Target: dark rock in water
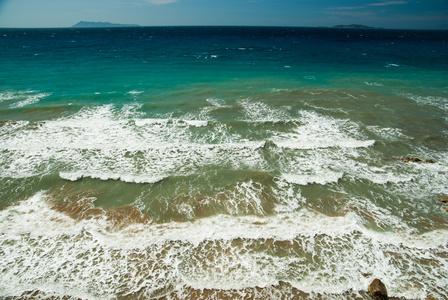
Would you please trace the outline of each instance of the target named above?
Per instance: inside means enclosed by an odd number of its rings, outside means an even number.
[[[396,159],[404,161],[406,163],[410,162],[417,163],[436,163],[433,160],[429,159],[424,161],[416,157],[396,157],[393,159]]]
[[[420,162],[422,161],[418,158],[414,157],[410,158],[407,157],[403,160],[406,162]]]
[[[372,297],[376,300],[387,300],[389,299],[386,288],[384,284],[381,280],[375,278],[369,286],[368,289]]]
[[[439,197],[442,204],[443,209],[447,212],[448,212],[448,196],[444,195],[440,195]]]
[[[444,195],[440,195],[439,197],[441,202],[442,202],[443,205],[448,205],[448,196]]]
[[[438,300],[438,299],[431,296],[429,296],[425,299],[428,300]]]

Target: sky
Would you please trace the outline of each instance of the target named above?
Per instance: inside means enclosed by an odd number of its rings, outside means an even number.
[[[297,26],[301,27],[332,26],[342,24],[361,24],[369,26],[397,29],[448,29],[448,0],[0,0],[0,27],[70,27],[80,21],[105,22],[128,24],[138,24],[142,26],[222,25],[253,26]]]

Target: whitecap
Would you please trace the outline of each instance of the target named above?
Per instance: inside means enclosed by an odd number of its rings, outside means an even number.
[[[381,87],[385,85],[384,84],[376,82],[364,82],[366,85],[371,86]]]
[[[294,174],[282,174],[282,178],[291,183],[305,186],[307,185],[317,183],[315,184],[325,185],[331,183],[336,183],[343,177],[343,173],[341,172],[324,171],[324,173],[320,174],[304,174],[300,175]]]
[[[398,95],[398,96],[407,98],[412,100],[421,105],[430,105],[435,106],[443,110],[447,110],[448,112],[448,98],[435,96],[428,95],[426,96],[417,95],[410,93],[405,93],[401,92],[396,94]]]
[[[401,65],[393,63],[388,63],[384,66],[387,68],[396,67],[400,67]]]
[[[144,93],[144,91],[134,90],[130,90],[132,91],[130,91],[126,93],[134,96],[137,95]]]
[[[270,140],[280,147],[294,149],[312,149],[336,147],[353,148],[369,147],[375,144],[375,140],[362,140],[363,136],[360,131],[359,125],[349,120],[337,119],[326,116],[313,112],[305,111],[301,111],[301,117],[297,121],[298,125],[291,132],[285,133],[275,133]]]
[[[268,121],[269,122],[275,122],[283,120],[288,120],[292,119],[289,113],[290,107],[282,107],[278,108],[274,107],[262,102],[254,101],[250,98],[246,98],[238,101],[242,107],[246,116],[246,121],[264,122]]]
[[[292,149],[301,149],[305,150],[308,149],[329,148],[333,147],[354,148],[361,148],[370,147],[375,144],[375,140],[368,140],[364,141],[352,140],[353,139],[339,141],[335,140],[329,140],[325,138],[321,138],[312,140],[301,139],[291,135],[291,141],[283,140],[278,140],[274,139],[272,140],[278,147]]]
[[[156,183],[162,181],[167,177],[158,176],[132,175],[128,174],[124,175],[116,174],[110,174],[100,173],[96,174],[90,173],[85,173],[81,171],[76,172],[60,172],[59,175],[60,178],[70,181],[78,181],[84,178],[98,179],[103,181],[114,180],[118,180],[129,183]]]
[[[407,139],[411,139],[407,135],[403,134],[402,130],[398,128],[385,127],[375,126],[367,126],[367,127],[370,131],[384,139],[393,141]]]
[[[191,126],[198,127],[204,127],[208,125],[208,121],[198,120],[184,120],[185,122],[186,123]]]
[[[5,101],[10,101],[15,100],[15,103],[10,104],[9,107],[12,108],[19,108],[30,105],[34,104],[47,97],[51,95],[53,93],[40,93],[36,91],[20,91],[18,92],[9,92],[0,94],[0,102]]]

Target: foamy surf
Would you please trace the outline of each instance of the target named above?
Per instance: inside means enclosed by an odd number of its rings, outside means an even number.
[[[301,118],[297,120],[298,124],[296,128],[294,128],[292,132],[273,135],[272,141],[280,147],[295,149],[310,149],[336,147],[353,148],[369,147],[375,144],[375,140],[361,140],[362,134],[357,124],[349,121],[350,120],[335,119],[320,115],[316,113],[307,111],[300,111]]]
[[[438,230],[421,235],[373,232],[362,227],[353,213],[338,217],[330,217],[307,210],[264,217],[247,216],[235,217],[220,215],[188,222],[157,223],[140,219],[132,220],[127,225],[116,228],[116,219],[105,211],[91,218],[76,220],[54,209],[51,198],[42,192],[0,212],[1,243],[4,254],[0,260],[3,269],[0,287],[3,295],[20,295],[22,290],[35,290],[56,295],[83,295],[88,298],[105,298],[130,295],[139,295],[152,298],[172,293],[185,293],[188,289],[222,291],[251,289],[256,287],[265,288],[286,283],[305,293],[328,295],[362,291],[371,278],[381,276],[387,284],[390,295],[409,297],[423,297],[426,291],[420,288],[414,278],[434,280],[434,284],[440,284],[445,272],[442,268],[437,275],[430,272],[431,264],[441,264],[444,260],[437,255],[445,246],[448,241],[448,230]],[[401,270],[401,265],[411,265],[422,258],[431,261],[412,274],[413,279]],[[57,270],[57,279],[49,280]],[[41,286],[41,280],[46,280],[48,284]],[[126,274],[131,274],[133,279],[129,280]],[[409,281],[414,282],[410,288]]]
[[[41,100],[51,95],[53,93],[43,93],[36,91],[18,91],[14,92],[10,92],[0,93],[0,103],[5,101],[9,103],[14,102],[8,105],[11,109],[18,108],[38,103]]]
[[[81,180],[85,178],[98,179],[105,181],[110,180],[118,180],[129,183],[156,183],[162,181],[167,177],[161,177],[139,176],[134,176],[127,174],[121,174],[123,175],[115,174],[91,174],[79,172],[61,172],[59,174],[60,178],[73,182]]]
[[[336,183],[342,178],[343,174],[343,173],[332,172],[327,170],[322,172],[322,174],[304,174],[300,175],[294,174],[283,174],[282,177],[288,182],[300,185],[306,185],[316,183],[322,185],[324,185],[330,183]]]
[[[446,33],[442,31],[402,31],[317,28],[221,27],[142,27],[86,30],[70,29],[0,29],[0,37],[6,46],[2,52],[0,100],[0,274],[0,297],[30,299],[368,299],[367,285],[376,277],[386,284],[390,296],[411,299],[444,298],[448,291],[446,194],[448,172],[446,94]]]

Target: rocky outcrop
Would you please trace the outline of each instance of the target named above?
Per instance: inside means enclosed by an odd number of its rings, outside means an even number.
[[[368,291],[369,291],[372,298],[376,300],[405,300],[408,298],[398,297],[388,297],[387,290],[385,284],[379,279],[374,279],[370,285],[368,287]],[[427,300],[439,300],[429,295],[426,299]],[[448,201],[448,197],[447,195],[447,199]]]
[[[389,299],[386,288],[384,284],[381,280],[375,278],[369,286],[368,289],[372,297],[376,300],[387,300]]]
[[[405,162],[406,163],[412,162],[413,163],[435,163],[434,161],[430,159],[426,160],[422,160],[416,157],[396,157],[393,159],[401,160]]]
[[[447,213],[448,211],[448,196],[444,195],[440,195],[439,197],[443,208]]]

